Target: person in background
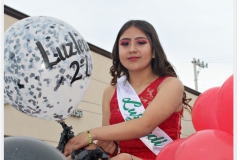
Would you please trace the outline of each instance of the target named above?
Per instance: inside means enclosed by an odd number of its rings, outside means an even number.
[[[113,64],[110,71],[112,77],[111,84],[104,91],[102,103],[103,118],[102,122],[103,126],[101,127],[90,129],[69,140],[64,149],[64,155],[69,156],[73,150],[77,150],[87,146],[96,146],[92,142],[97,139],[97,145],[101,147],[105,152],[109,153],[111,160],[118,160],[122,159],[127,160],[154,160],[161,149],[171,142],[180,138],[181,130],[181,118],[184,107],[191,110],[191,106],[188,105],[189,99],[187,99],[182,82],[178,79],[175,70],[168,60],[161,45],[157,34],[153,26],[148,22],[141,20],[130,20],[123,25],[118,34],[113,48],[112,55]]]

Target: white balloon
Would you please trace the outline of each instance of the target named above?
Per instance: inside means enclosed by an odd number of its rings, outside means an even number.
[[[4,34],[4,97],[13,107],[27,115],[47,120],[58,121],[66,119],[80,103],[88,88],[92,77],[92,58],[90,50],[86,42],[77,30],[68,24],[58,19],[51,17],[35,16],[37,17],[29,17],[19,21],[11,26]]]

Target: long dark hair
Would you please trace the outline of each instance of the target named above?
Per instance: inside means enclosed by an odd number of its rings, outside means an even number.
[[[166,76],[178,77],[173,67],[169,61],[168,61],[165,53],[162,47],[156,31],[154,27],[149,23],[145,21],[141,20],[130,20],[123,25],[119,32],[115,41],[114,46],[112,52],[112,59],[113,64],[111,68],[110,69],[110,73],[112,77],[113,77],[111,81],[111,85],[115,85],[117,82],[117,78],[121,77],[122,75],[126,75],[128,80],[129,80],[129,75],[128,71],[121,63],[119,57],[119,40],[124,31],[130,27],[133,26],[138,28],[144,32],[150,42],[152,50],[155,54],[155,58],[152,58],[151,62],[151,66],[154,73],[155,74],[161,77]],[[186,97],[185,91],[183,94],[183,99],[182,101],[186,109],[191,110],[191,106],[187,103],[190,101]]]

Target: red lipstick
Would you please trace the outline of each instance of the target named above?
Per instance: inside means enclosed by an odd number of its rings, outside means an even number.
[[[129,57],[128,60],[133,61],[135,61],[139,59],[141,57],[136,57],[132,56],[134,57]]]

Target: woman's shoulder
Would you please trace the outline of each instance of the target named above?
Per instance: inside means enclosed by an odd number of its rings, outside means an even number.
[[[166,76],[165,80],[166,82],[171,83],[171,82],[174,83],[182,83],[180,79],[176,77],[168,76]]]
[[[169,88],[175,88],[176,87],[184,89],[184,87],[180,79],[179,79],[175,77],[167,76],[169,77],[164,78],[164,79],[160,85],[159,84],[158,89],[167,87],[167,88],[171,87]]]
[[[106,92],[111,92],[115,90],[116,86],[117,85],[108,85],[105,89]]]
[[[116,85],[109,85],[105,88],[104,92],[104,96],[109,97],[107,98],[111,98],[113,95],[115,91]]]

